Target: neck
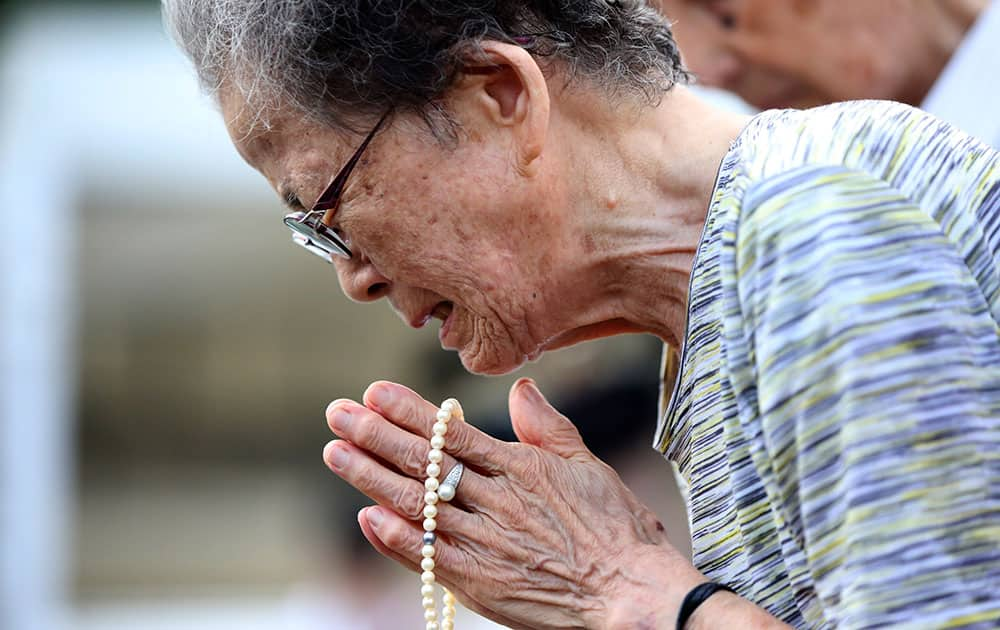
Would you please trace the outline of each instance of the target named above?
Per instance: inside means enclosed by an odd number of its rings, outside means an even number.
[[[913,23],[920,33],[919,44],[913,51],[917,56],[910,65],[913,70],[909,81],[896,99],[917,106],[922,102],[973,24],[990,2],[986,0],[939,0],[932,2],[920,0],[911,0],[910,6],[915,18]]]
[[[679,346],[683,338],[689,278],[714,188],[719,164],[749,118],[715,109],[682,87],[675,87],[658,107],[621,122],[628,114],[617,113],[610,132],[599,136],[600,151],[610,157],[598,165],[587,164],[587,181],[579,205],[592,209],[578,226],[576,241],[583,244],[570,286],[591,287],[583,296],[584,308],[579,310],[581,301],[573,300],[578,326],[549,345],[560,346],[590,338],[625,332],[653,333],[671,345]]]

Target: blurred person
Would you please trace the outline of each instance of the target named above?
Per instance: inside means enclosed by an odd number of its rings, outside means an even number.
[[[732,91],[757,108],[806,108],[839,101],[866,99],[887,99],[918,106],[1000,149],[1000,84],[994,79],[1000,69],[1000,2],[974,0],[658,0],[662,9],[674,22],[674,30],[685,62],[702,83]]]
[[[600,337],[643,331],[683,350],[673,396],[658,425],[656,443],[685,480],[693,542],[693,563],[680,554],[656,518],[582,442],[571,420],[552,408],[530,379],[513,384],[508,402],[516,443],[495,439],[460,421],[449,427],[440,470],[466,465],[453,502],[438,502],[436,577],[473,610],[510,627],[873,627],[877,626],[994,627],[1000,620],[1000,337],[1000,156],[985,145],[922,111],[890,102],[845,103],[807,111],[770,111],[750,118],[716,110],[689,91],[668,23],[643,2],[592,0],[501,2],[274,0],[167,0],[165,10],[173,31],[218,102],[236,148],[272,185],[291,211],[284,219],[298,243],[332,264],[344,292],[359,303],[386,300],[413,328],[441,319],[439,339],[472,373],[505,374],[548,351]],[[437,407],[398,383],[375,382],[360,401],[335,399],[325,416],[338,437],[322,453],[330,469],[378,503],[357,515],[363,534],[378,551],[413,570],[421,560],[425,466]],[[337,330],[303,332],[331,339]]]

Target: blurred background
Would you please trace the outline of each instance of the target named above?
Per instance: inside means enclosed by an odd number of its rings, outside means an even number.
[[[506,393],[514,378],[467,377],[454,354],[440,351],[433,327],[414,333],[384,306],[361,308],[342,297],[333,271],[289,242],[277,197],[234,151],[211,101],[199,94],[192,70],[164,33],[156,1],[51,3],[0,1],[0,176],[2,340],[0,474],[0,628],[7,630],[398,628],[421,618],[417,579],[371,551],[357,529],[356,512],[366,503],[325,469],[320,450],[330,438],[322,411],[334,397],[358,397],[373,379],[397,379],[436,401],[453,394],[462,400],[471,422],[510,440]],[[661,516],[681,549],[687,546],[686,520],[668,464],[650,448],[655,422],[660,343],[652,338],[630,336],[559,352],[524,370],[571,417],[588,417],[587,440]],[[462,628],[492,627],[459,613]]]

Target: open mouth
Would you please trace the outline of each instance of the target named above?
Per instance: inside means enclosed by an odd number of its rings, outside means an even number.
[[[453,303],[446,301],[444,301],[437,304],[430,313],[431,317],[439,319],[443,322],[447,320],[453,309]]]
[[[450,317],[453,311],[453,303],[445,301],[437,304],[431,312],[431,316],[442,321],[442,325],[438,332],[439,340],[443,348],[449,348],[449,345],[445,341],[451,327],[451,321]]]

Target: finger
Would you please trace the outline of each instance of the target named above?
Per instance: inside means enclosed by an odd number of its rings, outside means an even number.
[[[592,457],[577,429],[571,421],[549,404],[531,379],[520,379],[512,386],[509,396],[509,407],[513,429],[519,440],[523,443],[534,445],[566,458],[584,457],[588,459]]]
[[[377,381],[368,387],[363,398],[365,405],[376,411],[389,420],[417,435],[430,436],[438,408],[404,386],[385,381]],[[510,458],[510,444],[496,439],[465,422],[451,422],[447,433],[445,449],[467,465],[490,474],[503,474],[505,462]]]
[[[388,469],[361,449],[344,440],[334,440],[327,444],[323,452],[324,460],[333,472],[378,503],[411,520],[422,524],[425,518],[425,488],[423,484]],[[437,513],[432,516],[439,525],[458,531],[474,526],[473,516],[459,508],[443,502],[439,502],[434,506]]]
[[[364,536],[379,553],[397,562],[406,568],[417,573],[421,572],[421,568],[415,562],[391,549],[385,545],[374,531],[373,520],[381,521],[382,516],[372,517],[372,511],[378,508],[367,507],[358,512],[358,522]]]
[[[428,439],[409,432],[387,420],[380,414],[352,401],[343,399],[332,402],[326,411],[329,427],[338,435],[395,467],[405,475],[422,481],[427,477],[428,455],[431,447]],[[466,469],[462,476],[459,502],[471,508],[494,508],[497,494],[481,475],[472,470]],[[459,461],[445,452],[440,463],[439,481],[443,479],[446,475]]]
[[[426,477],[426,469],[428,462],[428,453],[431,448],[428,438],[420,436],[405,430],[389,421],[377,412],[348,399],[340,399],[331,403],[325,411],[328,425],[335,434],[376,455],[394,466],[405,475],[420,479]],[[457,462],[453,456],[445,454],[440,466],[443,471],[450,470]]]
[[[423,531],[414,527],[412,523],[386,510],[371,506],[359,512],[358,518],[363,534],[379,553],[398,562],[407,568],[418,573],[423,571],[419,564],[422,560]],[[435,543],[434,570],[436,582],[452,591],[464,606],[476,613],[511,628],[520,628],[524,625],[484,607],[457,584],[468,584],[468,574],[461,570],[464,561],[459,559],[468,557],[440,535]]]

